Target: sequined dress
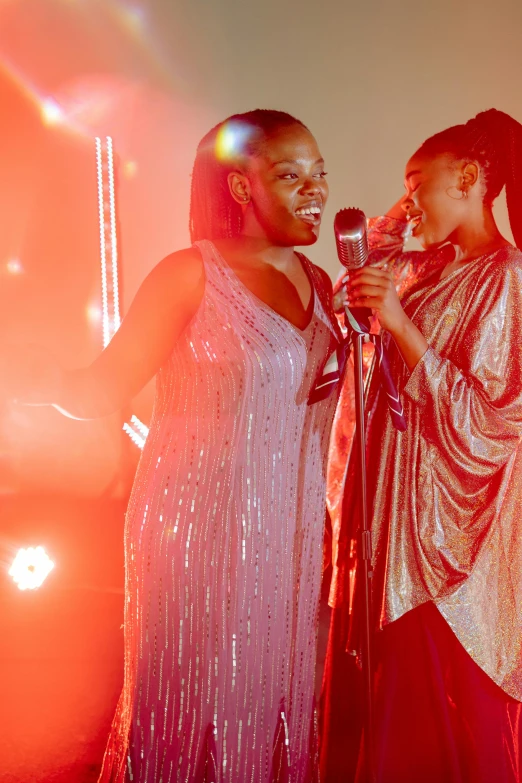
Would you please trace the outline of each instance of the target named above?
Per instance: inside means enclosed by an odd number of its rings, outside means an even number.
[[[321,276],[312,264],[301,257],[314,288],[314,311],[307,327],[300,331],[249,292],[209,241],[197,243],[204,261],[206,284],[202,304],[158,375],[153,418],[131,496],[126,523],[125,680],[99,781],[149,783],[218,783],[286,781],[308,783],[316,779],[316,742],[314,724],[314,676],[325,506],[326,459],[335,399],[307,406],[308,393],[336,339],[336,326]]]

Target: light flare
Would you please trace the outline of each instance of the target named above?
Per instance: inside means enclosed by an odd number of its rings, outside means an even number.
[[[19,259],[13,258],[8,261],[6,265],[7,272],[12,275],[18,275],[23,273],[23,267]]]
[[[8,572],[20,590],[33,590],[40,587],[54,567],[54,563],[50,559],[42,546],[21,548],[18,552]]]
[[[63,109],[53,98],[46,98],[41,103],[41,114],[44,123],[49,126],[55,126],[63,123],[67,120]]]
[[[245,148],[245,144],[252,135],[253,131],[252,127],[244,123],[236,122],[231,121],[222,126],[217,133],[215,145],[215,153],[218,160],[224,161],[232,159],[244,152]]]

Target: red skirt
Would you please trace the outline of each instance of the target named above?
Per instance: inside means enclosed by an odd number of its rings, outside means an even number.
[[[408,613],[375,635],[375,693],[374,697],[377,783],[522,783],[521,755],[522,739],[522,704],[506,694],[482,671],[465,650],[433,604],[427,603]],[[360,674],[353,657],[345,652],[346,622],[342,608],[333,612],[328,648],[321,706],[321,783],[358,783],[364,779],[357,771],[362,722],[362,708]]]

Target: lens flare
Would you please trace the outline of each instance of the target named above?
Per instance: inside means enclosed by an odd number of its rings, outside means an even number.
[[[42,118],[45,124],[51,126],[60,124],[65,121],[65,115],[63,110],[59,104],[52,98],[48,98],[42,101],[41,108]]]
[[[216,156],[219,160],[224,161],[232,159],[243,152],[245,148],[245,142],[251,137],[253,130],[251,127],[243,123],[235,122],[229,122],[222,126],[219,130],[216,137],[215,150]]]
[[[42,546],[37,546],[19,550],[8,572],[20,590],[33,589],[39,588],[43,583],[52,569],[54,568],[54,564],[50,559]]]

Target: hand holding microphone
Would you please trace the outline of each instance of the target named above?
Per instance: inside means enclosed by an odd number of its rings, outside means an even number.
[[[388,331],[393,336],[403,330],[407,317],[404,312],[397,294],[392,276],[390,272],[373,267],[365,267],[351,273],[346,281],[347,302],[350,309],[370,308],[377,317],[382,328]]]
[[[402,310],[391,276],[388,272],[365,266],[368,259],[368,247],[366,229],[366,217],[361,210],[351,208],[339,211],[335,217],[334,229],[339,259],[349,272],[347,288],[348,305],[345,309],[346,325],[352,333],[369,335],[370,329],[369,319],[372,309],[378,314],[381,326],[394,334],[395,329],[400,329],[405,320],[411,323]],[[391,373],[386,354],[380,335],[373,335],[371,339],[376,349],[382,387],[386,395],[390,414],[394,427],[402,432],[407,428],[400,399]]]
[[[377,315],[381,326],[392,334],[403,326],[406,317],[400,304],[391,273],[374,267],[365,266],[368,258],[368,248],[366,228],[366,217],[361,210],[353,208],[339,210],[335,218],[334,229],[339,260],[350,274],[342,279],[346,286],[347,304],[357,319],[370,317],[370,309]]]

